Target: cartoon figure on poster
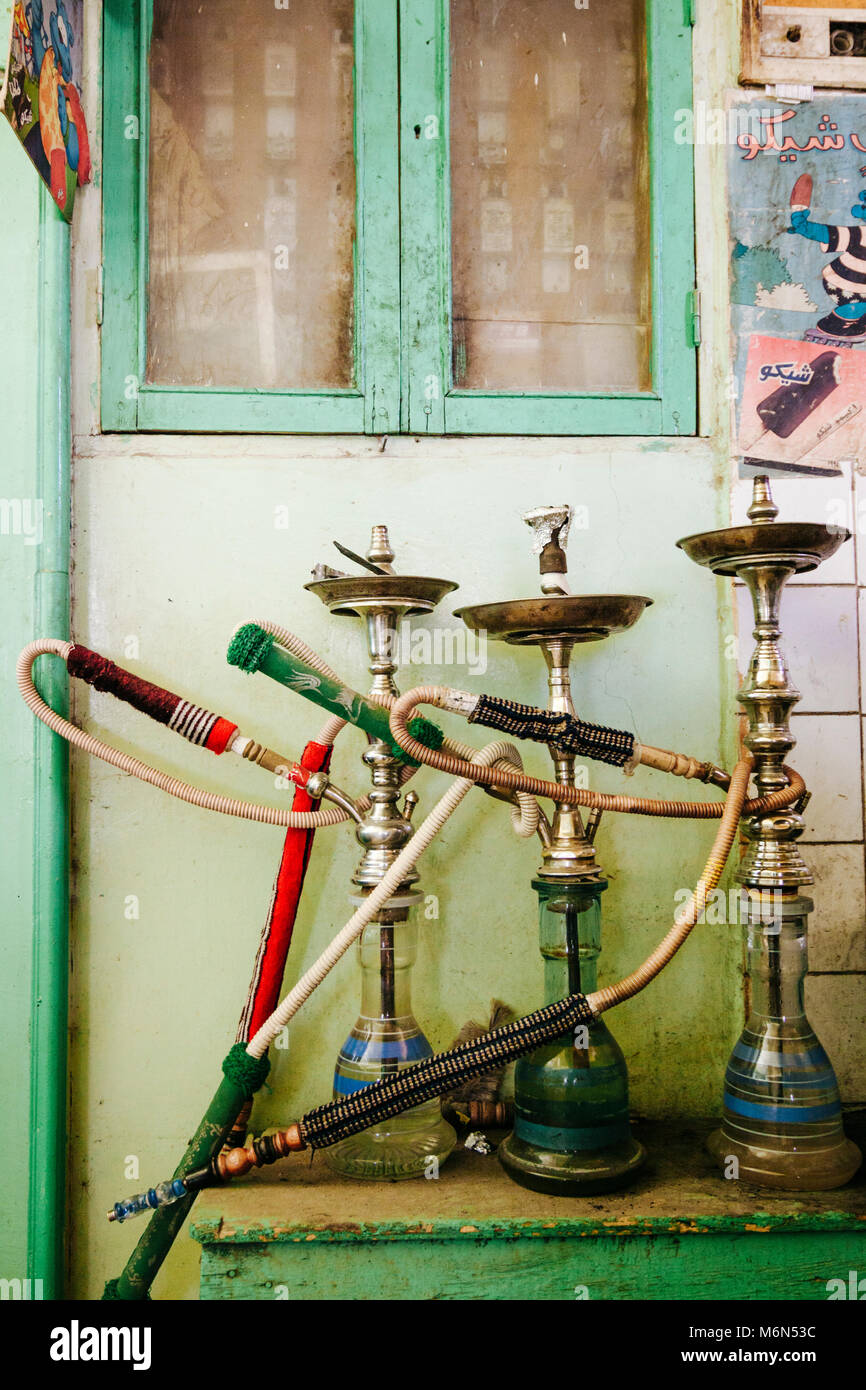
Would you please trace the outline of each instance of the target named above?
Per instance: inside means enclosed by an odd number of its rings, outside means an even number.
[[[84,0],[31,0],[25,4],[18,0],[13,9],[12,34],[3,102],[4,112],[65,218],[70,219],[76,186],[91,181],[91,166],[88,134],[80,94],[80,51]]]
[[[860,222],[850,225],[831,225],[811,220],[813,177],[804,173],[796,180],[791,197],[791,225],[788,231],[818,243],[822,251],[834,256],[822,271],[822,280],[827,294],[835,306],[827,315],[819,320],[815,330],[805,333],[806,340],[830,342],[840,345],[866,341],[866,226],[866,190],[860,191],[858,203],[851,208],[851,215]],[[858,169],[861,177],[866,176],[866,164]]]

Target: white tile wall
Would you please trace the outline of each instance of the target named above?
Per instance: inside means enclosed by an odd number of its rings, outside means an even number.
[[[836,1073],[843,1102],[862,1102],[866,1094],[866,1028],[862,1025],[866,1014],[866,973],[849,973],[845,974],[809,974],[806,986],[806,1007],[809,1020],[832,1062]]]
[[[812,584],[789,588],[784,594],[781,614],[783,638],[781,643],[794,685],[802,694],[794,713],[822,712],[851,713],[860,709],[857,621],[857,588],[853,585],[840,587]],[[753,646],[752,632],[754,621],[752,602],[746,586],[736,585],[737,597],[740,665],[747,665]],[[861,604],[861,619],[866,622],[866,605]]]
[[[866,883],[864,879],[864,853],[862,845],[826,845],[811,844],[803,846],[803,856],[815,879],[814,885],[804,890],[805,895],[814,901],[815,909],[810,918],[809,945],[810,970],[815,972],[866,971]]]
[[[861,757],[861,719],[858,714],[795,715],[791,719],[791,730],[797,741],[789,759],[805,779],[812,796],[805,813],[806,829],[803,842],[850,842],[863,840],[863,803]]]

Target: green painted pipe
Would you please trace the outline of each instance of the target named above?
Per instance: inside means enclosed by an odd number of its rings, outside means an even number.
[[[227,661],[250,674],[259,671],[379,740],[388,744],[394,756],[407,763],[417,765],[402,748],[393,741],[387,711],[335,679],[323,675],[279,645],[274,637],[258,625],[250,623],[240,628],[231,641],[227,654]],[[409,729],[416,740],[431,748],[441,748],[444,736],[439,727],[419,715],[409,722]]]
[[[147,1298],[152,1284],[196,1198],[194,1193],[171,1205],[155,1209],[143,1233],[118,1279],[109,1281],[105,1286],[104,1299],[127,1301],[140,1301]],[[198,1168],[204,1167],[223,1146],[249,1093],[228,1077],[224,1077],[173,1176],[180,1177]]]
[[[67,1130],[68,916],[68,744],[39,721],[34,732],[33,925],[30,1045],[29,1185],[27,1231],[29,1278],[42,1281],[42,1298],[52,1301],[63,1297]],[[42,504],[42,534],[34,597],[35,631],[62,634],[69,631],[70,432],[69,387],[70,311],[69,284],[69,229],[44,186],[39,200],[38,297],[39,338],[36,496]],[[64,662],[42,663],[35,681],[44,701],[62,714],[68,709],[68,682]]]

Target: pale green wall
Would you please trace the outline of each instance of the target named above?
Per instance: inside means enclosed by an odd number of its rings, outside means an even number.
[[[375,441],[99,438],[96,432],[98,179],[79,199],[74,259],[75,519],[74,637],[123,661],[130,636],[140,643],[135,669],[238,719],[255,734],[292,753],[318,728],[317,712],[261,678],[244,678],[223,661],[227,640],[237,621],[267,615],[297,629],[358,685],[366,668],[359,626],[333,619],[300,588],[334,537],[362,549],[372,522],[389,523],[401,566],[459,580],[458,602],[529,594],[536,587],[521,510],[561,498],[588,507],[589,527],[570,542],[575,588],[646,593],[657,601],[632,633],[578,654],[574,662],[578,708],[589,718],[631,727],[650,741],[730,762],[733,668],[722,656],[732,621],[725,591],[673,548],[676,537],[727,518],[724,150],[697,150],[699,266],[705,297],[706,344],[702,352],[702,427],[716,442],[541,441],[390,441],[383,457]],[[71,1184],[72,1293],[92,1297],[121,1266],[139,1231],[108,1226],[103,1213],[116,1197],[168,1174],[213,1088],[240,1009],[280,847],[281,832],[205,814],[76,755],[74,766],[74,863]],[[435,1045],[447,1044],[467,1016],[481,1017],[494,992],[522,1010],[539,1002],[540,974],[530,879],[538,847],[513,839],[503,807],[473,793],[421,864],[424,888],[440,895],[441,920],[423,925],[416,1008]],[[618,1011],[612,1024],[628,1056],[637,1111],[693,1115],[717,1107],[720,1072],[741,1018],[738,933],[705,926],[654,990]],[[612,885],[607,896],[603,980],[635,964],[669,924],[676,890],[694,882],[713,829],[608,818],[596,842]],[[257,1125],[289,1118],[303,1105],[327,1098],[334,1055],[357,1009],[357,975],[350,958],[340,965],[297,1021],[257,1112]],[[203,785],[268,800],[269,781],[254,769],[217,763],[105,697],[77,695],[76,717],[96,732]],[[358,853],[350,834],[343,828],[319,835],[289,970],[300,972],[348,915],[347,880]],[[707,2],[698,35],[697,92],[716,101],[731,78],[735,5]],[[542,701],[544,680],[537,655],[490,648],[488,674],[476,681],[455,670],[458,684]],[[35,187],[21,177],[22,196],[0,247],[26,308],[25,234]],[[194,1297],[198,1248],[182,1236],[155,1290],[160,1297]],[[335,759],[335,774],[355,791],[364,786],[357,739],[347,732]],[[668,779],[642,773],[628,789],[671,794]],[[422,814],[445,785],[442,778],[421,772]],[[274,528],[274,507],[291,508],[293,532]],[[91,24],[87,37],[89,72],[97,69],[98,36]],[[593,787],[621,786],[619,775],[593,771]],[[32,633],[18,610],[12,651]],[[139,898],[139,920],[124,916],[130,894]],[[134,1154],[141,1176],[127,1181],[123,1169]],[[543,769],[540,749],[528,761]]]

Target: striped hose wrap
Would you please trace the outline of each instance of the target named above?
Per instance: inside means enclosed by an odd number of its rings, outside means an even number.
[[[223,752],[237,731],[237,725],[153,683],[136,676],[90,649],[77,644],[72,646],[67,659],[69,674],[83,680],[97,690],[110,693],[173,730],[192,743],[219,754]]]
[[[633,734],[587,723],[565,712],[549,711],[483,693],[468,718],[468,722],[481,724],[515,737],[553,745],[564,753],[590,758],[621,767],[633,757],[635,740]]]
[[[472,1079],[531,1052],[537,1047],[567,1034],[580,1024],[590,1025],[596,1018],[583,994],[574,994],[461,1045],[403,1069],[394,1075],[371,1083],[348,1098],[330,1102],[306,1113],[298,1123],[301,1136],[309,1148],[323,1148],[454,1088],[456,1084]]]

